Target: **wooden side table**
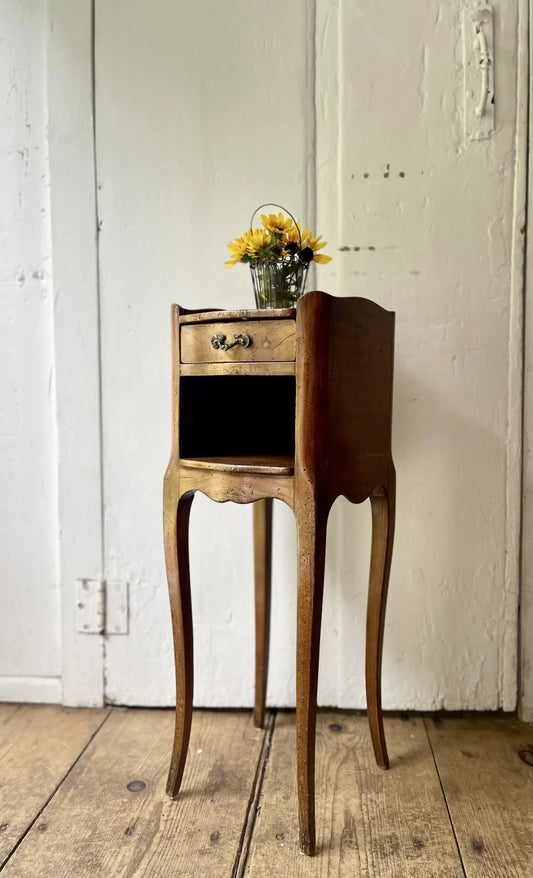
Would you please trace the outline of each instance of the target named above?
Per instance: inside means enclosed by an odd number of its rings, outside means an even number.
[[[363,298],[336,298],[322,292],[309,292],[300,299],[296,309],[236,311],[190,311],[172,306],[173,356],[173,441],[171,457],[164,481],[164,538],[174,640],[176,675],[176,714],[175,737],[167,790],[172,799],[178,795],[189,743],[193,694],[193,641],[188,548],[188,521],[195,490],[219,502],[254,503],[254,528],[256,632],[256,682],[254,723],[263,726],[268,660],[270,598],[271,502],[275,497],[292,507],[297,525],[298,569],[297,641],[297,757],[300,845],[304,854],[315,853],[315,743],[317,686],[327,519],[331,505],[340,494],[356,504],[371,499],[372,533],[366,645],[366,693],[372,743],[378,766],[389,768],[381,712],[381,659],[386,600],[394,530],[395,474],[391,453],[394,314]]]

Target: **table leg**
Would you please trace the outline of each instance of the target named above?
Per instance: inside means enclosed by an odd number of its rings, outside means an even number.
[[[165,552],[174,642],[176,685],[176,708],[174,741],[170,769],[167,784],[167,794],[172,798],[176,798],[180,789],[188,748],[192,715],[193,685],[193,639],[190,583],[188,533],[190,510],[194,494],[192,492],[179,497],[178,487],[179,481],[177,476],[165,477],[164,502],[164,524]]]
[[[381,488],[371,496],[372,520],[372,542],[367,612],[366,651],[366,683],[367,705],[371,736],[375,756],[378,766],[385,769],[389,768],[389,763],[383,726],[381,702],[381,672],[383,637],[388,586],[394,535],[395,509],[395,476],[392,467],[388,486]]]
[[[316,847],[315,830],[315,757],[316,711],[320,637],[326,541],[326,534],[328,510],[310,502],[295,510],[298,538],[298,596],[297,619],[297,683],[296,730],[300,844],[302,852],[311,856],[315,854]]]
[[[271,594],[271,561],[272,539],[272,499],[257,500],[253,505],[254,521],[254,563],[255,585],[255,699],[253,721],[256,728],[264,728],[266,691],[268,672]]]

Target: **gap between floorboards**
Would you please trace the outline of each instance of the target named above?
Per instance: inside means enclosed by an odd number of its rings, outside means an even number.
[[[248,869],[258,820],[260,813],[264,781],[271,749],[277,713],[277,709],[272,709],[269,714],[265,730],[263,742],[259,756],[240,842],[231,878],[244,878]]]

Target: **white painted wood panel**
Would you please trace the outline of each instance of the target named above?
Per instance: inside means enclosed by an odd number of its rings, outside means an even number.
[[[60,0],[49,0],[48,62],[49,152],[51,188],[54,300],[54,342],[55,348],[58,446],[56,475],[59,519],[57,534],[61,588],[62,676],[64,705],[101,706],[103,699],[103,640],[101,636],[78,633],[76,623],[76,581],[80,579],[100,579],[102,574],[102,525],[99,306],[92,80],[92,26],[91,3],[66,4]]]
[[[62,678],[58,676],[20,675],[0,675],[0,702],[22,702],[54,704],[59,704],[62,700]],[[27,643],[29,638],[25,637]],[[39,667],[36,662],[35,667]]]
[[[5,2],[2,7],[4,41],[0,61],[5,113],[0,142],[1,164],[0,457],[2,464],[0,618],[9,620],[0,637],[0,700],[60,700],[70,704],[101,704],[104,678],[102,637],[75,632],[75,579],[102,575],[102,503],[105,498],[105,573],[110,579],[131,583],[131,634],[107,637],[106,684],[110,701],[167,705],[173,698],[171,643],[161,540],[160,484],[169,449],[170,401],[169,305],[246,307],[253,299],[245,267],[224,273],[225,242],[245,228],[253,206],[270,197],[285,204],[329,239],[334,262],[317,270],[318,286],[335,293],[368,295],[397,312],[395,443],[400,510],[383,666],[386,707],[511,708],[515,705],[519,526],[523,141],[515,140],[517,102],[523,114],[524,70],[517,70],[517,45],[527,23],[526,0],[495,2],[496,133],[489,141],[466,142],[463,135],[461,4],[403,5],[297,0],[278,17],[256,3],[208,1],[183,7],[168,0],[96,3],[97,146],[100,190],[105,497],[101,497],[97,248],[93,140],[90,4]],[[198,496],[191,519],[196,652],[196,703],[210,706],[252,703],[251,509],[216,505]],[[363,656],[370,511],[339,500],[330,518],[319,700],[323,703],[363,707]],[[275,512],[274,601],[269,701],[281,705],[294,702],[295,536],[291,513],[281,505]],[[522,711],[531,715],[531,477],[531,407],[526,394],[522,623]]]
[[[389,602],[384,661],[384,703],[386,707],[512,709],[516,702],[516,656],[519,435],[519,320],[515,319],[521,291],[513,272],[513,235],[516,227],[513,206],[517,57],[517,4],[508,1],[495,4],[496,133],[489,141],[464,141],[461,4],[328,3],[320,2],[318,77],[323,89],[318,120],[318,214],[334,241],[338,256],[332,268],[337,293],[368,296],[397,312],[396,376],[393,445],[398,473],[398,528]],[[357,558],[357,582],[362,582],[368,541],[355,537],[359,511],[346,510],[345,524],[354,522],[350,550]],[[356,617],[355,638],[361,644],[364,632],[359,590],[344,603],[342,612]],[[347,680],[343,704],[363,701],[361,673]],[[350,664],[353,632],[344,627],[339,666]],[[347,564],[345,548],[338,546],[338,556]]]
[[[496,132],[490,141],[464,141],[461,4],[316,1],[316,35],[313,31],[314,3],[295,2],[273,17],[272,8],[238,1],[177,5],[169,0],[99,3],[96,22],[97,163],[101,228],[102,358],[105,533],[105,573],[111,579],[131,582],[130,635],[106,638],[106,687],[110,701],[166,705],[173,697],[171,638],[161,540],[161,480],[168,456],[170,417],[169,305],[243,307],[252,303],[251,285],[244,266],[224,273],[225,242],[243,230],[255,205],[272,197],[314,225],[315,186],[309,167],[316,141],[317,229],[329,240],[334,262],[318,269],[318,286],[339,295],[364,295],[397,312],[396,386],[394,448],[398,472],[399,515],[384,657],[384,702],[388,708],[513,708],[516,698],[518,453],[519,435],[515,393],[519,368],[518,286],[513,278],[513,207],[517,55],[517,5],[508,0],[495,4]],[[191,517],[191,558],[196,641],[196,704],[216,706],[251,704],[253,650],[250,509],[213,504],[198,496]],[[319,698],[323,704],[364,706],[363,659],[370,510],[339,500],[330,517]],[[270,702],[283,706],[294,702],[295,563],[294,526],[288,509],[276,509]]]
[[[0,79],[2,114],[0,133],[0,465],[0,618],[3,624],[0,639],[0,700],[15,700],[26,697],[39,701],[62,695],[58,679],[61,672],[59,586],[56,545],[57,535],[55,402],[54,387],[53,300],[46,125],[46,3],[8,0],[2,4],[2,49],[0,53]]]
[[[170,304],[176,301],[188,307],[245,307],[253,303],[250,275],[244,266],[225,272],[226,242],[246,229],[253,209],[268,199],[280,201],[299,216],[307,217],[312,198],[307,185],[309,158],[312,154],[309,69],[304,47],[310,38],[309,6],[301,0],[284,7],[281,21],[269,6],[224,0],[218,3],[176,4],[166,0],[151,3],[97,1],[96,54],[97,149],[101,254],[105,525],[106,576],[130,581],[130,636],[107,638],[106,683],[108,699],[122,703],[169,704],[173,696],[171,636],[161,541],[161,484],[170,449]],[[191,529],[197,664],[196,704],[249,704],[253,675],[251,549],[251,509],[217,505],[197,496],[193,506]]]

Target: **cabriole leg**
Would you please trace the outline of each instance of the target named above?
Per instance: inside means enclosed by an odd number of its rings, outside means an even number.
[[[372,743],[377,764],[382,768],[387,769],[389,765],[383,726],[381,702],[381,671],[383,640],[386,606],[394,533],[395,511],[395,476],[393,468],[388,487],[382,487],[371,496],[372,522],[372,542],[367,612],[366,651],[366,684],[367,706]]]
[[[254,523],[254,563],[255,585],[255,699],[253,721],[256,728],[264,728],[266,690],[268,673],[271,595],[271,558],[272,536],[272,499],[257,500],[253,505]]]
[[[297,684],[296,729],[300,846],[303,853],[312,856],[316,850],[315,825],[315,748],[317,688],[326,540],[327,510],[309,502],[304,508],[296,509],[298,540],[298,596],[297,619]]]
[[[174,741],[170,769],[167,784],[167,794],[172,798],[176,798],[180,788],[186,759],[191,727],[193,691],[193,641],[188,542],[189,518],[193,496],[192,492],[179,497],[179,481],[176,473],[165,476],[164,499],[164,531],[165,553],[173,632],[176,681],[176,708]]]

